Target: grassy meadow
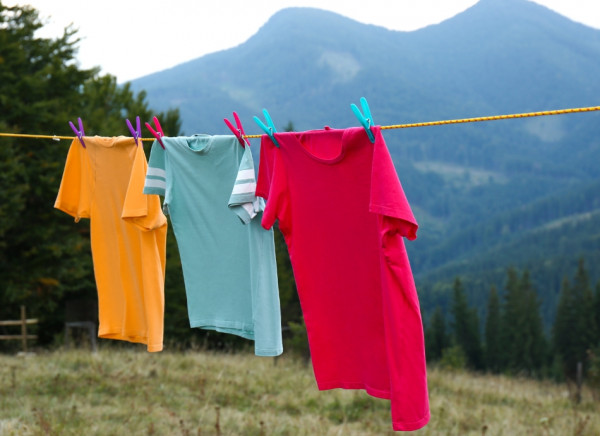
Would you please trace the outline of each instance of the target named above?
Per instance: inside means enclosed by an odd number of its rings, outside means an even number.
[[[140,349],[102,348],[96,355],[85,351],[55,351],[26,356],[0,355],[0,435],[266,435],[393,435],[388,401],[369,397],[362,391],[333,390],[321,392],[317,390],[311,368],[299,360],[286,356],[277,359],[256,357],[249,353],[221,354],[203,351],[147,353]],[[593,402],[590,392],[585,392],[581,405],[572,406],[565,385],[499,376],[482,375],[431,368],[429,372],[429,389],[432,417],[429,424],[414,435],[558,435],[600,435],[600,403]]]

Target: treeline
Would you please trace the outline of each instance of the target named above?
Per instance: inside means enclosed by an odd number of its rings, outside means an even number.
[[[493,285],[490,289],[485,320],[480,321],[476,308],[469,305],[460,278],[456,278],[453,285],[451,304],[446,315],[439,306],[429,318],[425,329],[427,361],[457,368],[536,377],[551,377],[559,380],[576,381],[579,363],[582,376],[586,377],[600,389],[600,282],[593,288],[583,259],[581,259],[572,279],[564,278],[562,285],[555,320],[549,332],[545,332],[540,314],[540,301],[530,279],[529,271],[525,269],[520,273],[514,268],[508,268],[504,288],[500,291]]]

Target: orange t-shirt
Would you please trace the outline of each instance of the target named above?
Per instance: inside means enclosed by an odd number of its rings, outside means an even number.
[[[147,344],[148,351],[161,351],[163,347],[164,309],[164,288],[167,220],[162,212],[158,196],[142,194],[148,164],[141,143],[137,146],[132,137],[101,137],[83,137],[86,149],[75,139],[70,147],[55,207],[74,217],[76,222],[81,218],[90,218],[92,255],[99,302],[99,337]]]

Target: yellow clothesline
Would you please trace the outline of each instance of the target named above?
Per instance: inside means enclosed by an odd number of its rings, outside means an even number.
[[[596,111],[600,111],[600,106],[588,107],[534,112],[480,117],[449,120],[404,124],[381,126],[381,130],[433,126],[453,124],[468,123],[512,119],[534,117]],[[73,136],[44,135],[27,134],[5,133],[0,133],[0,137],[34,138],[43,139],[50,139],[58,141],[62,139],[71,140],[76,138]],[[260,138],[262,134],[257,135],[244,135],[245,138]],[[142,141],[154,141],[156,138],[141,138]]]

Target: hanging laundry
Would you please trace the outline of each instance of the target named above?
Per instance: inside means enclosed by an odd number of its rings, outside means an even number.
[[[95,137],[84,137],[86,149],[76,138],[70,147],[55,207],[74,217],[77,223],[81,218],[90,218],[92,253],[99,305],[99,337],[146,344],[148,351],[157,352],[163,350],[164,308],[164,288],[167,220],[160,208],[160,199],[156,196],[147,196],[142,193],[147,164],[141,141],[137,145],[133,138],[121,137]]]
[[[315,376],[319,390],[338,388],[363,389],[374,397],[391,399],[391,411],[394,430],[416,430],[426,425],[430,417],[427,387],[423,332],[418,298],[403,239],[415,239],[418,226],[403,191],[379,127],[374,127],[375,144],[371,143],[363,128],[333,129],[300,133],[275,133],[278,148],[267,135],[262,135],[259,174],[256,194],[267,199],[262,225],[270,229],[277,220],[287,243],[306,326]]]
[[[189,137],[163,137],[164,150],[157,140],[152,146],[144,193],[164,195],[163,209],[171,218],[180,253],[186,290],[189,320],[192,327],[233,334],[255,341],[255,355],[274,356],[282,353],[281,321],[273,233],[262,228],[260,222],[265,202],[255,196],[255,172],[250,148],[242,146],[234,135],[215,136],[196,135]]]

